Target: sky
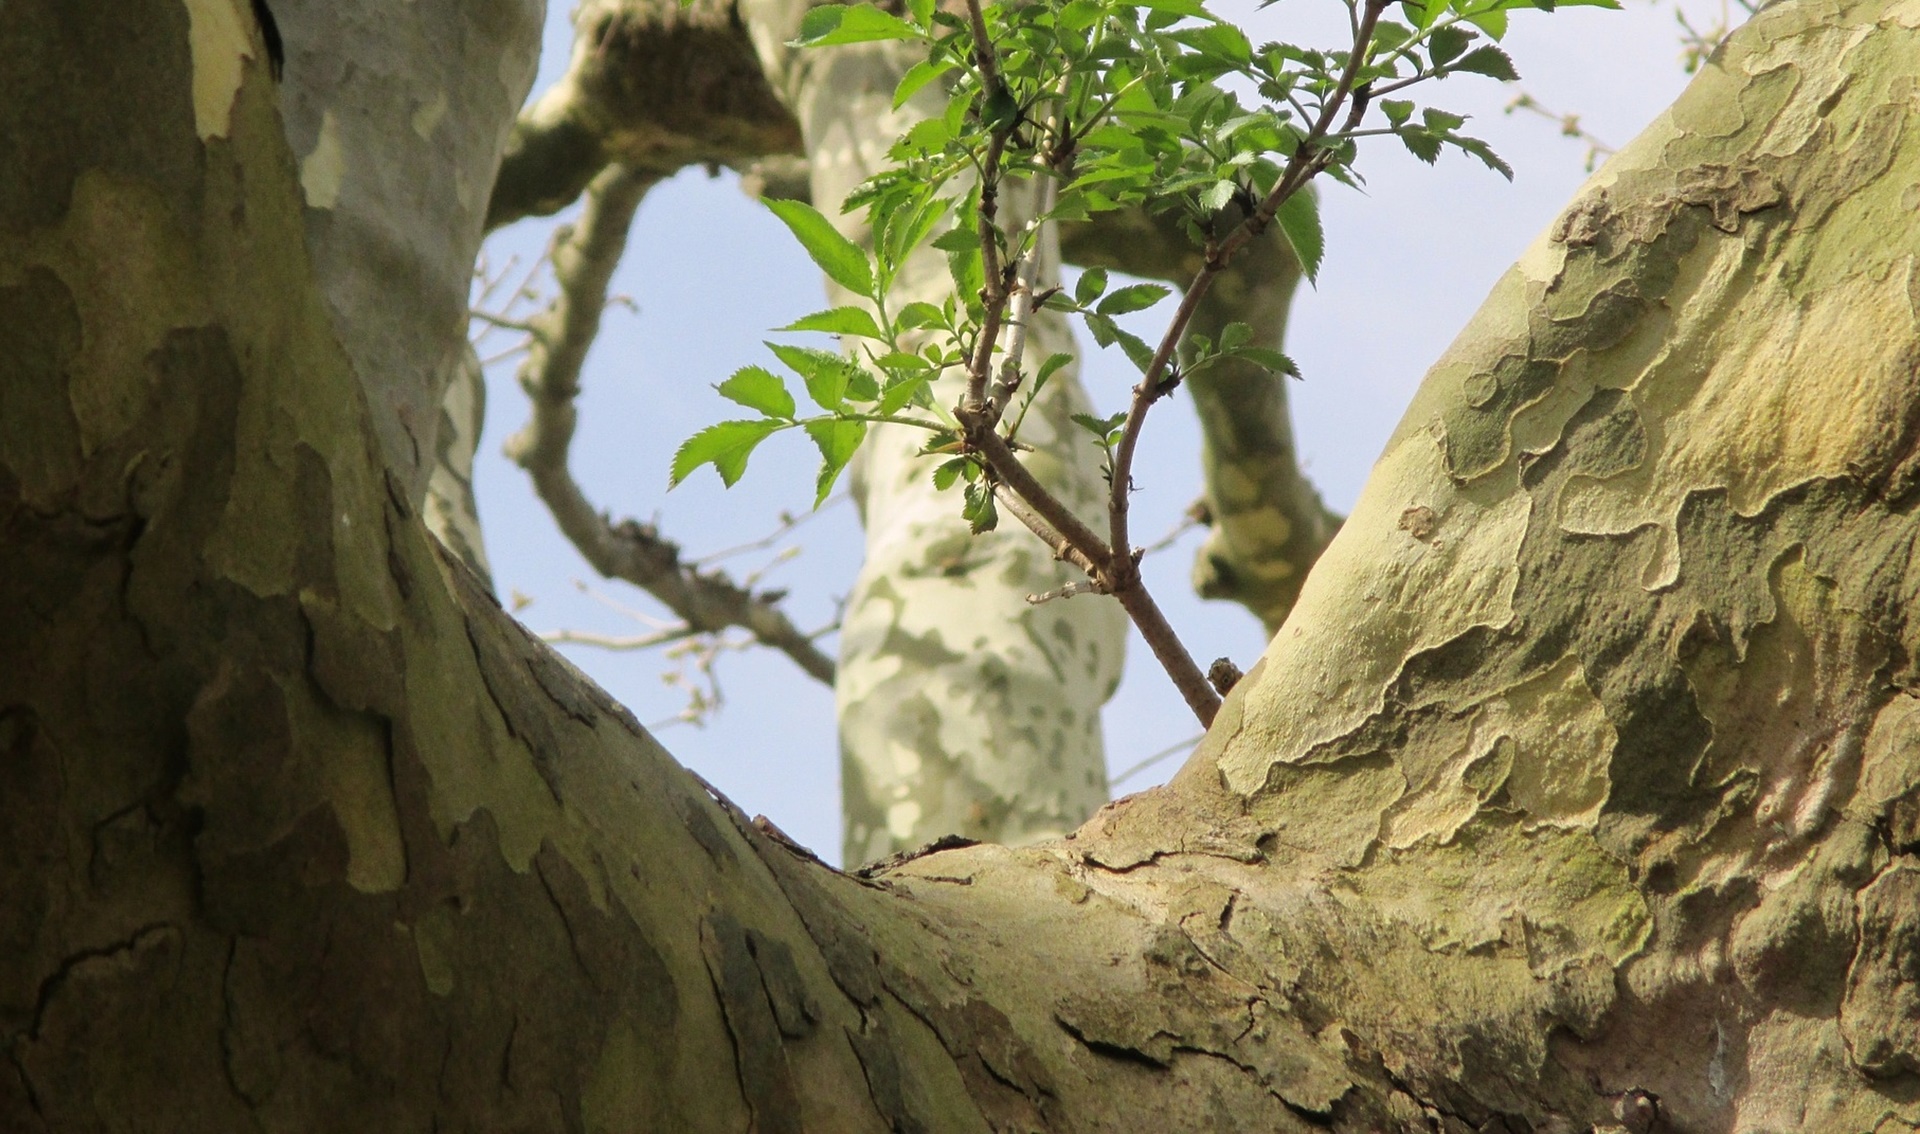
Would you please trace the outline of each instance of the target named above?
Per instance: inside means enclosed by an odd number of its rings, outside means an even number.
[[[1587,132],[1618,147],[1646,126],[1686,85],[1673,3],[1627,0],[1625,10],[1516,11],[1504,43],[1523,77],[1517,85],[1458,75],[1430,88],[1423,103],[1472,116],[1465,132],[1484,138],[1516,169],[1512,183],[1456,152],[1427,167],[1389,137],[1361,147],[1362,192],[1329,183],[1321,189],[1328,252],[1317,284],[1296,297],[1286,349],[1304,373],[1290,389],[1302,463],[1331,508],[1347,511],[1421,378],[1506,269],[1572,198],[1586,176],[1587,146],[1542,116],[1505,109],[1522,92],[1555,111],[1577,113]],[[844,499],[811,513],[816,454],[805,438],[786,434],[761,447],[740,484],[728,492],[707,469],[668,493],[671,452],[697,429],[740,412],[712,389],[740,366],[765,363],[768,331],[825,306],[819,274],[782,225],[727,175],[693,169],[658,187],[643,202],[612,290],[631,302],[611,308],[586,367],[572,472],[599,509],[656,524],[695,558],[760,541],[797,519],[776,545],[719,561],[736,577],[761,571],[761,586],[787,588],[786,611],[803,630],[830,626],[859,566],[861,538],[854,510]],[[668,749],[752,814],[762,814],[833,862],[840,847],[838,761],[831,691],[770,650],[724,651],[713,666],[725,702],[698,724],[674,721],[687,705],[688,658],[563,644],[565,654],[648,724]],[[520,470],[501,457],[502,442],[528,418],[510,359],[488,367],[488,414],[474,477],[498,593],[534,632],[577,631],[625,638],[660,628],[665,612],[633,586],[600,579],[561,536]],[[1109,769],[1119,774],[1199,733],[1191,714],[1136,636],[1122,685],[1105,713]],[[1238,605],[1197,600],[1186,581],[1200,531],[1145,560],[1147,583],[1196,658],[1229,657],[1248,668],[1265,645],[1259,624]],[[1144,542],[1170,530],[1200,491],[1197,421],[1177,395],[1150,418],[1138,461],[1134,528]],[[1215,11],[1242,24],[1252,38],[1334,47],[1346,21],[1336,0],[1282,0],[1269,6],[1216,2]],[[496,232],[484,253],[491,270],[530,266],[567,213]],[[1122,356],[1090,352],[1082,378],[1103,413],[1123,408],[1132,370]],[[551,0],[537,93],[563,72],[571,37],[568,0]],[[1177,753],[1114,785],[1116,795],[1165,781],[1180,765]],[[1169,302],[1132,320],[1151,342],[1172,310]],[[497,333],[480,342],[482,357],[511,345]],[[1687,0],[1697,24],[1719,13]]]

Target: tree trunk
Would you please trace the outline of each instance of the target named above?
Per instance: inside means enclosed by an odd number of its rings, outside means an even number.
[[[1920,1123],[1920,762],[1913,506],[1920,497],[1920,239],[1915,230],[1920,11],[1909,2],[1789,3],[1758,18],[1650,131],[1610,163],[1507,278],[1435,371],[1281,632],[1172,785],[1114,804],[1074,836],[1038,847],[950,849],[863,877],[834,873],[698,786],[618,706],[510,620],[422,527],[405,479],[390,471],[304,241],[300,189],[244,7],[221,0],[100,6],[17,0],[0,9],[0,129],[14,175],[0,186],[0,727],[0,1129],[731,1130],[1897,1130]]]

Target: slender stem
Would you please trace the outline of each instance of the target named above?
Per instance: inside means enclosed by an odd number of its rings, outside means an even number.
[[[968,383],[962,404],[977,406],[985,404],[993,350],[997,342],[1007,299],[1005,282],[1001,278],[997,235],[997,201],[999,166],[1007,138],[1006,131],[995,131],[990,140],[987,155],[980,168],[981,193],[977,219],[982,261],[983,295],[983,317],[973,356],[969,363]]]
[[[1128,556],[1132,576],[1130,585],[1116,586],[1113,592],[1202,725],[1211,727],[1222,701],[1158,607],[1148,590],[1138,579],[1137,566]]]
[[[1130,474],[1140,432],[1151,404],[1165,393],[1161,379],[1212,281],[1228,264],[1235,253],[1269,226],[1283,203],[1330,163],[1333,153],[1320,147],[1340,110],[1352,94],[1376,23],[1388,0],[1366,0],[1363,13],[1355,26],[1353,47],[1341,76],[1305,138],[1299,143],[1282,176],[1253,213],[1209,252],[1134,392],[1123,431],[1115,450],[1109,500],[1109,540],[1116,558],[1129,553],[1128,526]],[[1366,100],[1354,98],[1345,128],[1351,129],[1365,112]]]
[[[1051,222],[1046,219],[1057,198],[1059,179],[1051,160],[1043,162],[1036,181],[1034,206],[1023,233],[1025,248],[1018,262],[1017,281],[1011,300],[1012,309],[1008,317],[1009,341],[1002,367],[1002,378],[991,398],[993,417],[997,422],[1005,412],[1009,400],[1021,383],[1020,368],[1022,364],[1034,299],[1034,294]],[[1061,110],[1071,73],[1062,75],[1056,87],[1056,98],[1046,126],[1047,135],[1053,138],[1059,131]]]
[[[960,417],[968,442],[987,462],[992,471],[1007,487],[1030,505],[1072,547],[1087,558],[1086,569],[1097,578],[1108,568],[1111,553],[1098,535],[1037,480],[1018,458],[1009,444],[999,436],[990,420],[982,413],[963,412]]]
[[[1052,549],[1056,558],[1069,563],[1087,573],[1090,579],[1095,579],[1093,589],[1097,591],[1101,589],[1097,581],[1098,570],[1091,559],[1062,535],[1019,496],[1003,483],[994,485],[995,497],[1025,526]]]

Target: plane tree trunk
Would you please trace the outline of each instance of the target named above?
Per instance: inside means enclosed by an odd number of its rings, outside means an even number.
[[[1510,273],[1433,373],[1279,634],[1172,785],[1113,804],[1072,837],[1029,848],[952,848],[858,876],[835,873],[702,788],[615,703],[506,617],[467,568],[427,536],[406,477],[391,471],[306,246],[297,175],[249,26],[227,0],[84,6],[37,0],[0,7],[0,130],[13,174],[0,189],[0,1037],[0,1129],[743,1130],[1910,1130],[1920,1118],[1920,758],[1913,508],[1920,497],[1918,10],[1911,2],[1787,3],[1758,18],[1643,137],[1615,158]]]

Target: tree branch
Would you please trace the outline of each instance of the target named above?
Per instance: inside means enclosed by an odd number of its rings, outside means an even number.
[[[593,180],[579,225],[557,232],[552,257],[558,292],[548,310],[530,321],[537,329],[518,377],[532,404],[532,418],[506,445],[507,455],[530,474],[537,492],[568,539],[600,574],[635,584],[659,600],[697,632],[717,632],[731,626],[743,627],[762,643],[788,655],[809,675],[831,685],[835,665],[768,600],[734,583],[723,571],[700,571],[680,559],[678,546],[649,526],[627,519],[615,524],[592,506],[568,469],[568,455],[576,424],[580,372],[604,311],[608,283],[626,245],[632,218],[643,195],[662,175],[616,165]]]

